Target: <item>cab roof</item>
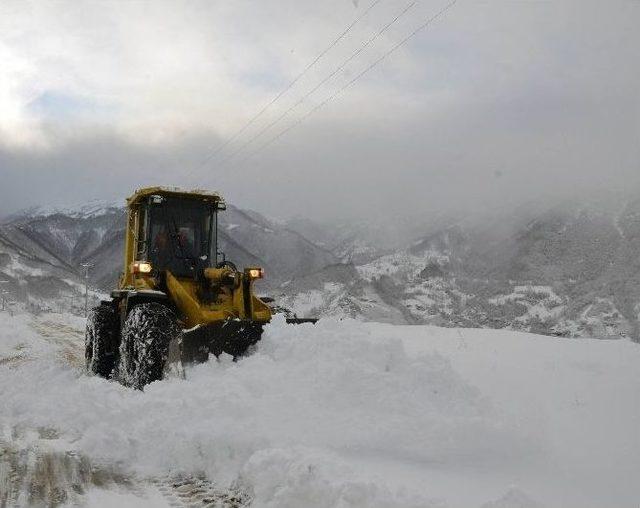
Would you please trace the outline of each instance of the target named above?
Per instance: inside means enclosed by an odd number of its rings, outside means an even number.
[[[127,205],[132,206],[140,203],[144,201],[151,195],[160,195],[166,197],[173,197],[191,199],[197,199],[213,203],[224,202],[224,200],[220,194],[214,191],[203,190],[201,189],[185,190],[174,187],[155,186],[137,189],[131,197],[127,198]]]

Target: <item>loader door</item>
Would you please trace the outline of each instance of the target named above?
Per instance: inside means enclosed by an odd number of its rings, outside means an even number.
[[[150,205],[149,238],[149,260],[155,268],[163,271],[168,270],[178,277],[190,277],[195,275],[200,268],[205,268],[211,265],[210,253],[212,214],[211,207],[205,203],[174,200],[167,199],[160,204]]]

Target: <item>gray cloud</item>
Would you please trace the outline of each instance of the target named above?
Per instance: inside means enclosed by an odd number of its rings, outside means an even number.
[[[246,141],[277,118],[405,6],[403,2],[382,0],[361,23],[266,113],[214,157],[210,155],[306,66],[370,2],[237,2],[35,3],[9,2],[0,7],[0,59],[4,65],[0,71],[0,213],[35,204],[54,204],[93,198],[119,199],[138,186],[158,183],[218,188],[233,202],[278,216],[357,217],[379,213],[412,214],[571,196],[583,192],[640,186],[640,71],[638,65],[640,3],[629,1],[610,3],[506,1],[459,2],[451,11],[324,107],[252,157],[245,157],[338,89],[444,4],[422,1],[335,77],[236,157],[231,157]]]

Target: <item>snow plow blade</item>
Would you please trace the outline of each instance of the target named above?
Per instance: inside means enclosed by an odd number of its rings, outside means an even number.
[[[217,357],[224,352],[231,355],[235,358],[240,356],[252,345],[261,339],[264,323],[248,320],[235,319],[200,326],[182,332],[182,361],[188,363],[200,363],[207,360],[209,353],[213,354]]]
[[[209,353],[213,354],[217,357],[224,352],[231,355],[235,358],[244,354],[249,347],[260,340],[263,330],[264,323],[248,320],[235,319],[222,322],[199,326],[192,329],[183,331],[182,338],[182,350],[181,354],[183,363],[200,363],[207,360]],[[316,323],[318,318],[287,318],[286,323],[291,324]]]

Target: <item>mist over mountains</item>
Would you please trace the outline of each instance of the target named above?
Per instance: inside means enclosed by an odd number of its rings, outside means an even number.
[[[300,316],[332,316],[398,323],[517,329],[559,336],[615,338],[622,336],[640,338],[640,197],[620,199],[533,206],[475,214],[444,214],[398,221],[383,217],[366,222],[321,223],[300,218],[278,223],[258,213],[231,206],[220,218],[220,245],[228,258],[240,266],[262,265],[268,276],[258,287],[259,293],[275,297],[277,304]],[[81,312],[83,285],[80,264],[91,263],[90,280],[97,293],[110,291],[122,270],[124,211],[115,204],[93,203],[74,209],[31,209],[6,218],[0,227],[0,278],[10,281],[4,285],[15,305],[37,310],[64,308]]]

